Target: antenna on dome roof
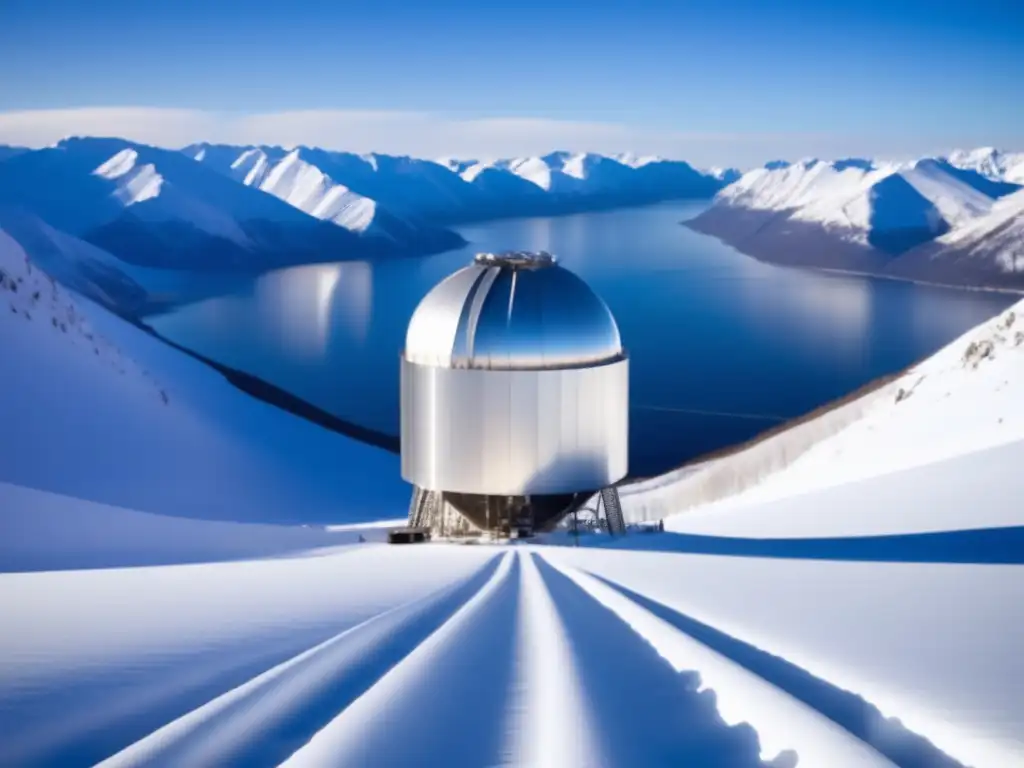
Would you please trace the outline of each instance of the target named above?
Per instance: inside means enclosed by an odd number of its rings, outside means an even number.
[[[475,263],[487,266],[505,267],[515,269],[538,269],[555,265],[557,258],[547,251],[505,251],[497,253],[486,252],[478,253],[474,259]]]

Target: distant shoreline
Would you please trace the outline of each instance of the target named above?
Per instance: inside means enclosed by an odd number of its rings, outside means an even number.
[[[728,220],[724,220],[726,210],[720,210],[715,214],[717,218],[707,221],[707,215],[714,209],[709,209],[698,216],[678,223],[692,231],[712,237],[741,253],[760,262],[777,266],[804,269],[829,274],[874,278],[938,288],[1024,296],[1024,288],[980,283],[954,282],[943,282],[902,275],[871,267],[881,258],[866,251],[854,254],[851,249],[860,250],[848,243],[832,238],[833,247],[829,253],[835,258],[852,260],[867,264],[864,268],[831,266],[817,263],[813,260],[787,259],[772,255],[779,250],[781,241],[775,240],[761,243],[759,248],[756,241],[758,234],[767,221],[748,232],[746,238],[730,231]],[[743,229],[745,216],[770,216],[771,212],[758,210],[728,208],[735,213],[736,229]],[[805,250],[821,251],[828,248],[829,240],[824,231],[810,230],[814,234],[813,247],[805,246]]]
[[[914,284],[923,286],[973,292],[1008,294],[1015,296],[1024,296],[1024,288],[1016,288],[945,283],[936,282],[896,275],[825,267],[802,267],[826,273],[842,275],[866,277]]]

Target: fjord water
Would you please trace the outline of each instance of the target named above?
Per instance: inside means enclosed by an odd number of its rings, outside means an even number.
[[[232,290],[147,319],[157,331],[176,342],[227,365],[258,376],[350,422],[397,435],[399,421],[399,358],[407,322],[421,297],[443,277],[469,262],[475,252],[511,249],[547,249],[589,282],[611,307],[631,357],[630,471],[633,476],[655,475],[697,455],[741,441],[924,357],[1014,302],[1013,295],[960,290],[779,267],[761,263],[679,224],[700,212],[705,203],[677,203],[568,216],[496,221],[461,228],[468,247],[429,257],[305,266],[268,273],[235,286]]]

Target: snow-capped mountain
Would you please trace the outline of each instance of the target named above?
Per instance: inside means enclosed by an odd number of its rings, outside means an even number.
[[[969,172],[961,172],[938,160],[924,159],[905,166],[886,164],[877,165],[870,160],[848,159],[832,162],[810,160],[771,170],[764,168],[746,174],[720,194],[718,200],[726,204],[757,210],[788,211],[795,220],[812,222],[847,230],[846,236],[868,240],[876,233],[894,229],[922,227],[931,231],[962,222],[988,211],[994,200],[982,190],[999,193],[988,180]]]
[[[68,139],[54,147],[20,154],[0,164],[0,204],[27,210],[57,228],[91,242],[126,261],[146,266],[201,269],[259,269],[303,262],[358,258],[379,253],[380,248],[341,228],[320,221],[271,196],[229,180],[178,153],[116,139]]]
[[[914,276],[927,275],[933,280],[940,282],[960,282],[966,274],[974,284],[1003,284],[1019,288],[1024,287],[1024,189],[995,201],[987,212],[974,218],[966,220],[934,240],[910,250],[893,263],[891,270],[892,274]]]
[[[776,161],[741,175],[731,167],[700,171],[683,162],[632,154],[606,155],[557,151],[541,156],[482,161],[446,157],[437,161],[377,154],[360,155],[319,149],[195,144],[178,153],[116,139],[70,139],[42,151],[9,150],[0,155],[0,206],[25,209],[56,228],[89,242],[123,260],[146,266],[215,269],[261,269],[297,263],[440,251],[465,243],[445,225],[511,216],[549,215],[715,195],[714,205],[687,225],[720,237],[754,256],[777,262],[983,286],[1018,285],[1014,259],[999,256],[1012,241],[1014,205],[995,205],[1024,186],[1024,155],[982,148],[903,164],[865,159]]]
[[[360,194],[337,182],[307,158],[309,151],[301,148],[286,152],[278,148],[251,147],[240,154],[225,151],[224,147],[201,145],[188,148],[184,151],[199,162],[207,164],[245,185],[257,188],[318,219],[330,222],[362,237],[385,241],[399,248],[427,251],[444,250],[462,245],[464,241],[453,232],[389,212],[375,200]]]
[[[484,209],[500,210],[503,206],[508,210],[540,210],[551,205],[548,192],[532,180],[510,170],[508,166],[518,161],[493,161],[489,162],[473,162],[459,172],[461,178],[472,186],[480,201],[477,205]]]
[[[433,161],[377,154],[360,155],[305,147],[288,150],[277,147],[231,147],[220,145],[196,144],[182,150],[186,155],[248,185],[260,186],[277,166],[291,156],[328,177],[331,184],[343,186],[346,190],[371,199],[395,216],[435,221],[442,217],[452,219],[471,202],[472,190],[451,170]]]
[[[605,156],[593,153],[572,153],[559,151],[540,157],[528,157],[473,163],[461,171],[461,177],[475,187],[485,199],[485,210],[499,212],[503,210],[529,214],[576,211],[692,197],[709,197],[724,185],[712,175],[699,172],[684,162],[629,155]]]
[[[984,176],[977,171],[956,167],[941,159],[927,158],[910,163],[878,163],[860,158],[827,162],[812,159],[791,164],[779,162],[749,172],[718,194],[712,207],[689,223],[690,227],[719,237],[754,256],[784,263],[890,274],[926,280],[938,280],[926,260],[915,257],[900,264],[903,254],[989,215],[1000,199],[1021,189],[1018,185]],[[1017,280],[996,262],[981,266],[976,259],[972,268],[959,275],[955,269],[944,270],[943,280],[958,283],[1004,285]]]
[[[721,182],[725,185],[731,184],[739,179],[744,174],[739,169],[730,167],[726,168],[717,166],[705,169],[705,172]]]
[[[957,150],[949,154],[947,159],[950,164],[956,167],[975,171],[993,180],[1002,181],[1019,184],[1024,184],[1024,152],[1003,152],[995,148],[988,147],[971,150]]]
[[[368,198],[377,204],[376,215],[390,214],[407,222],[439,221],[451,223],[520,215],[542,215],[603,208],[678,198],[709,197],[724,185],[722,179],[694,170],[689,164],[654,157],[606,156],[593,153],[552,152],[548,155],[483,161],[448,158],[432,161],[378,154],[360,155],[301,147],[290,151],[275,147],[230,147],[200,144],[185,148],[184,153],[244,183],[263,188],[273,169],[293,156],[353,194]]]
[[[457,174],[461,174],[469,168],[480,163],[478,159],[462,159],[454,157],[443,157],[436,160],[437,163]]]
[[[708,197],[722,187],[724,181],[682,163],[653,157],[608,157],[592,153],[554,152],[544,156],[483,162],[447,159],[440,162],[379,154],[360,155],[309,148],[196,144],[177,152],[117,139],[73,138],[43,150],[23,151],[11,147],[0,156],[0,205],[23,208],[58,229],[88,241],[129,262],[146,266],[217,269],[262,269],[296,263],[370,257],[383,254],[432,252],[461,246],[465,240],[442,225],[508,216],[554,214],[689,197]]]

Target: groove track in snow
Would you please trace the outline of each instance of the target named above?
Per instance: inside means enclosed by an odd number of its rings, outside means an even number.
[[[876,721],[856,719],[864,714],[827,681],[801,679],[790,663],[762,652],[601,575],[593,575],[565,550],[522,547],[489,552],[440,548],[415,550],[422,562],[402,555],[392,568],[420,562],[432,569],[449,567],[453,558],[471,555],[468,568],[458,568],[432,583],[432,591],[410,592],[317,639],[297,631],[307,642],[183,713],[176,712],[143,737],[108,750],[105,768],[128,766],[220,766],[441,765],[451,768],[509,765],[558,768],[663,765],[719,766],[723,768],[884,768],[947,768],[953,762],[909,731],[894,753],[890,733],[878,738]],[[337,605],[338,617],[350,615],[354,594]],[[28,754],[22,765],[55,764]]]
[[[652,646],[580,586],[538,556],[540,572],[566,633],[565,640],[572,666],[578,671],[585,697],[592,707],[593,731],[600,746],[602,764],[612,766],[675,765],[712,766],[762,766],[756,733],[747,725],[733,727],[725,723],[718,714],[714,694],[698,691],[694,674],[682,675],[661,657]],[[594,763],[577,762],[561,764],[589,765]]]
[[[342,711],[284,764],[290,766],[359,765],[424,765],[424,755],[445,755],[444,762],[449,765],[485,765],[494,751],[498,734],[486,732],[502,709],[501,684],[487,675],[487,666],[473,664],[486,661],[489,653],[488,641],[500,640],[511,635],[509,621],[513,618],[506,607],[514,604],[516,580],[512,554],[507,554],[485,585],[441,626],[353,704]]]
[[[743,701],[751,722],[756,722],[763,738],[769,730],[764,713],[778,715],[779,703],[793,707],[795,702],[802,702],[815,716],[828,719],[846,730],[847,751],[854,742],[851,735],[871,746],[887,758],[884,764],[894,764],[902,768],[965,768],[962,764],[942,752],[921,736],[909,730],[897,720],[886,718],[863,698],[813,676],[782,658],[774,656],[614,583],[583,574],[577,575],[610,592],[604,593],[610,601],[620,600],[637,612],[646,613],[647,624],[660,622],[663,630],[679,629],[677,634],[706,649],[707,653],[720,657],[722,662],[744,669],[763,686],[775,687],[781,701],[771,706],[751,707],[752,700]],[[798,753],[806,756],[816,754],[833,765],[839,765],[837,758],[841,742],[812,744],[812,749],[799,749]],[[795,723],[788,723],[782,733],[821,733],[822,729],[801,727]],[[825,730],[832,729],[831,723],[824,722]]]
[[[18,628],[0,636],[0,766],[75,768],[94,765],[168,724],[318,644],[383,612],[465,582],[499,554],[495,551],[439,548],[407,552],[369,545],[356,551],[295,558],[197,565],[0,575],[0,625]]]
[[[579,672],[564,623],[531,554],[519,552],[522,565],[522,591],[519,608],[522,616],[522,628],[519,638],[517,699],[512,712],[509,736],[510,763],[516,765],[557,768],[565,766],[600,766],[609,764],[596,745],[592,718],[579,679]]]
[[[891,762],[822,715],[734,662],[688,636],[669,623],[593,576],[571,568],[548,566],[607,610],[606,624],[613,617],[620,620],[601,633],[605,642],[613,629],[632,631],[649,644],[648,655],[661,656],[669,673],[699,670],[702,687],[716,692],[710,701],[710,712],[701,712],[692,704],[684,702],[683,691],[666,697],[666,704],[641,720],[646,725],[657,725],[645,739],[632,738],[625,746],[635,748],[674,731],[684,731],[700,720],[711,721],[719,717],[714,705],[728,713],[728,722],[754,724],[762,745],[762,757],[794,750],[803,765],[827,765],[832,768],[892,766]],[[711,762],[722,759],[721,753],[701,754],[701,742],[695,738],[688,752],[681,752],[682,739],[663,745],[664,757],[658,764],[679,761]],[[639,675],[635,669],[642,653],[635,649],[627,657],[630,683],[640,685]],[[672,705],[686,714],[675,724],[658,722],[658,717],[667,715]],[[635,693],[631,696],[600,697],[609,700],[639,700]],[[647,754],[619,764],[638,764],[639,759],[655,757]],[[569,605],[584,606],[588,603],[576,597]],[[652,683],[644,683],[647,693],[651,691]],[[689,692],[691,696],[697,695],[695,685]]]
[[[309,739],[335,713],[355,701],[395,664],[444,623],[494,575],[497,558],[466,582],[419,600],[383,612],[297,655],[162,728],[101,764],[109,768],[132,766],[276,765]]]

